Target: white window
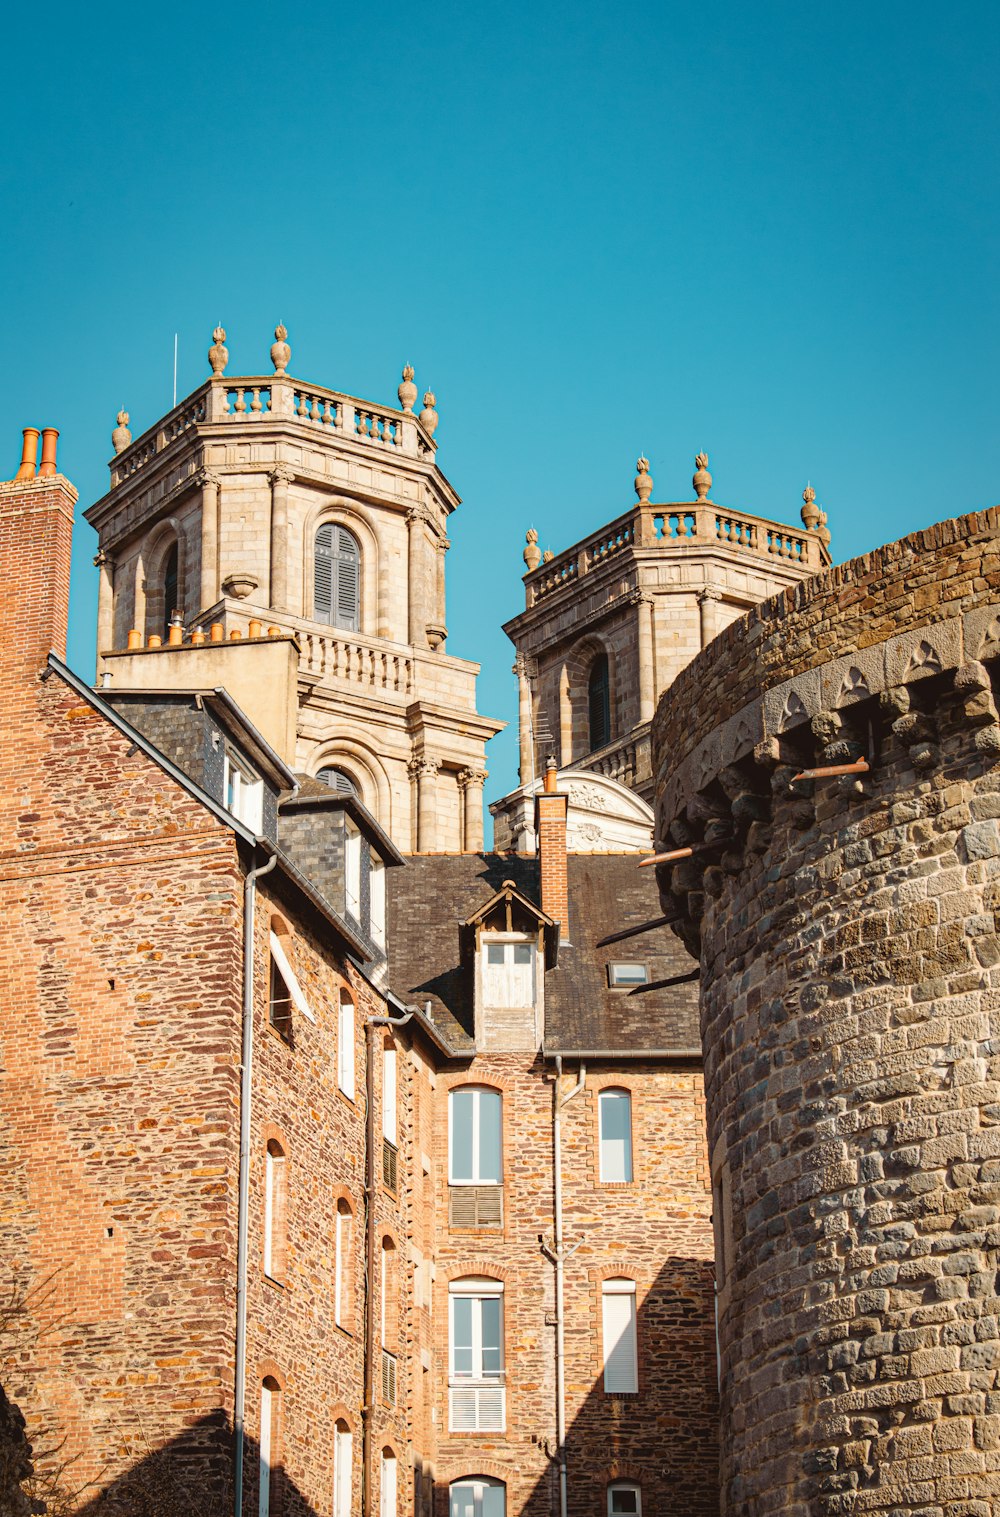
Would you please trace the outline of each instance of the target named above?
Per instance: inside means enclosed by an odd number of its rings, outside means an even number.
[[[277,969],[292,1004],[311,1022],[315,1024],[316,1018],[308,1004],[293,970],[280,937],[272,931],[270,935],[270,948],[272,963]],[[272,1010],[271,1021],[276,1020]],[[272,994],[272,1009],[274,1004],[274,998]],[[274,983],[272,975],[272,988]]]
[[[265,1185],[263,1231],[263,1269],[266,1276],[280,1280],[284,1272],[285,1234],[287,1201],[286,1156],[278,1140],[270,1139],[265,1150]]]
[[[271,1477],[274,1457],[277,1451],[275,1431],[280,1400],[280,1389],[276,1381],[269,1377],[263,1381],[261,1388],[260,1416],[258,1517],[269,1517],[271,1500]]]
[[[451,1431],[505,1431],[504,1351],[503,1340],[503,1283],[491,1279],[469,1278],[451,1283],[449,1290],[449,1423]]]
[[[397,1146],[397,1052],[395,1047],[384,1046],[383,1050],[382,1069],[382,1118],[383,1136],[391,1145]]]
[[[335,1222],[335,1268],[334,1291],[334,1320],[336,1325],[344,1326],[346,1311],[347,1282],[350,1268],[352,1215],[347,1201],[342,1198],[338,1201]]]
[[[451,1092],[449,1100],[449,1182],[454,1185],[476,1185],[499,1184],[502,1178],[501,1157],[501,1135],[502,1101],[500,1093],[494,1090],[472,1087],[461,1087]]]
[[[633,1178],[631,1118],[631,1099],[629,1091],[614,1089],[601,1091],[599,1097],[600,1156],[599,1163],[600,1181],[605,1182],[631,1182]]]
[[[639,1485],[631,1483],[617,1482],[608,1488],[608,1511],[609,1517],[618,1517],[618,1514],[636,1514],[641,1517],[641,1494]]]
[[[389,1448],[382,1451],[381,1464],[380,1495],[380,1517],[397,1517],[397,1460]]]
[[[614,988],[626,988],[649,983],[648,969],[646,964],[638,962],[625,962],[620,961],[608,963],[608,977],[609,985]]]
[[[235,818],[256,834],[261,832],[263,815],[263,782],[227,748],[224,757],[224,790],[226,807]]]
[[[355,1050],[354,1017],[354,1004],[346,991],[341,991],[338,1024],[338,1083],[340,1090],[352,1100],[354,1099]]]
[[[385,864],[374,853],[371,857],[370,876],[370,932],[372,940],[378,947],[384,948],[386,940],[386,925],[385,921],[386,909]]]
[[[482,951],[482,981],[483,1005],[492,1009],[524,1009],[535,1005],[535,965],[536,951],[534,942],[521,938],[484,935]]]
[[[634,1280],[615,1278],[604,1281],[602,1287],[602,1314],[604,1377],[604,1391],[610,1394],[634,1394],[638,1391],[636,1328],[636,1286]]]
[[[349,818],[345,818],[345,904],[347,914],[360,924],[361,918],[361,832]]]
[[[450,1486],[449,1517],[506,1517],[505,1487],[501,1482],[484,1477],[469,1477],[454,1483]]]
[[[351,1517],[352,1477],[352,1435],[346,1423],[338,1420],[335,1427],[334,1444],[334,1496],[333,1511],[334,1517]]]

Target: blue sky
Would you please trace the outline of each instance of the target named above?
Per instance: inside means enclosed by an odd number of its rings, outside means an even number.
[[[835,556],[842,559],[935,520],[1000,501],[997,144],[998,9],[992,5],[734,3],[469,7],[444,1],[431,7],[50,7],[40,38],[35,14],[21,9],[8,21],[2,247],[7,359],[0,373],[9,475],[24,424],[59,426],[62,464],[87,504],[105,491],[115,410],[125,403],[137,434],[171,404],[173,332],[179,332],[181,395],[203,380],[213,324],[226,324],[233,373],[260,370],[278,318],[288,325],[296,376],[390,403],[405,360],[438,395],[440,464],[462,496],[449,555],[449,652],[482,659],[479,708],[512,724],[490,748],[488,799],[516,783],[516,689],[501,623],[523,605],[521,548],[529,524],[556,550],[630,506],[636,454],[649,454],[657,499],[689,498],[693,454],[708,450],[716,501],[795,522],[807,478],[829,514]],[[93,533],[77,530],[70,659],[89,678],[93,670],[96,581]]]

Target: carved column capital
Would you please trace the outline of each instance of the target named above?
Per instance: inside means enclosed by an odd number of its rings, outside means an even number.
[[[457,776],[459,788],[464,791],[474,788],[482,788],[488,775],[487,771],[465,768]]]
[[[221,477],[214,471],[206,467],[200,467],[193,476],[195,485],[203,489],[208,488],[219,489],[221,485]]]
[[[294,470],[288,464],[278,463],[267,475],[268,481],[272,488],[279,484],[288,485],[294,481],[295,475]]]
[[[649,592],[639,588],[637,588],[631,592],[629,599],[629,604],[636,606],[647,605],[653,604],[654,597]]]
[[[412,528],[418,525],[428,525],[430,522],[430,516],[425,506],[413,506],[407,509],[406,516],[407,527]]]
[[[721,589],[707,584],[698,591],[698,600],[700,604],[720,601],[723,597],[723,593]]]
[[[440,765],[438,761],[421,756],[411,759],[407,766],[407,772],[411,779],[435,778],[440,770]]]

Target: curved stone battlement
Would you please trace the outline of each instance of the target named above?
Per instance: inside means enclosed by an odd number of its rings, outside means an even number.
[[[1000,908],[1000,512],[992,510],[935,526],[807,581],[756,608],[709,645],[662,698],[653,727],[657,833],[662,849],[690,848],[690,855],[658,869],[663,908],[702,962],[702,1019],[716,1220],[722,1365],[724,1510],[731,1515],[934,1512],[935,1517],[989,1517],[1000,1499],[1000,952],[996,913]]]

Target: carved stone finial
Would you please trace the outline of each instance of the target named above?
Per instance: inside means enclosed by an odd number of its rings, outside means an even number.
[[[112,442],[116,455],[125,450],[131,443],[133,439],[128,425],[129,421],[129,413],[123,409],[117,413],[117,425],[112,433]]]
[[[804,503],[801,512],[801,518],[807,530],[813,530],[817,526],[821,513],[819,509],[815,504],[816,492],[808,483],[803,492],[802,497]]]
[[[291,351],[287,341],[288,332],[283,324],[279,322],[275,329],[275,341],[270,350],[270,357],[277,375],[285,375],[291,355]]]
[[[529,573],[537,568],[542,560],[542,554],[538,547],[538,532],[533,528],[529,528],[526,534],[526,546],[523,552],[523,558]]]
[[[818,519],[817,534],[824,546],[829,547],[831,540],[831,533],[827,526],[827,513],[821,509],[818,513]]]
[[[213,373],[217,375],[222,375],[229,360],[229,352],[225,345],[226,339],[225,329],[220,325],[213,330],[213,344],[208,351],[208,357]]]
[[[423,401],[424,409],[420,412],[419,420],[429,434],[433,435],[439,423],[439,417],[435,408],[436,404],[436,395],[429,390],[424,394]]]
[[[701,451],[695,458],[696,470],[692,481],[698,500],[706,499],[712,484],[712,477],[708,470],[708,455]]]
[[[401,408],[407,414],[412,414],[418,391],[414,382],[414,370],[412,365],[406,364],[402,371],[402,383],[398,386],[397,393]]]
[[[553,550],[547,549],[543,551],[542,558],[543,562],[547,563],[552,561],[555,556]]]
[[[653,487],[653,480],[649,473],[649,460],[643,455],[638,458],[636,466],[637,472],[634,482],[634,489],[641,503],[645,504],[650,498]]]

